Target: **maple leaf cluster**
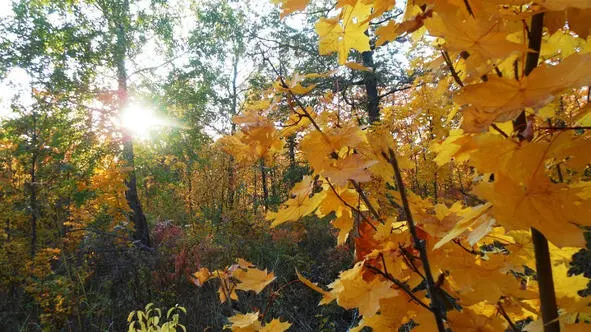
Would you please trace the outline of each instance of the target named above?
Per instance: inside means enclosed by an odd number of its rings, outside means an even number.
[[[569,331],[584,330],[591,319],[590,301],[576,294],[588,284],[586,278],[567,274],[572,255],[585,245],[583,226],[590,226],[591,196],[589,169],[591,162],[590,114],[588,88],[591,84],[590,21],[580,17],[591,17],[591,1],[451,1],[440,0],[408,1],[403,19],[390,19],[373,31],[369,24],[395,8],[395,1],[337,0],[333,16],[320,19],[316,25],[320,54],[337,53],[338,63],[355,70],[366,70],[359,64],[347,62],[351,51],[371,52],[370,39],[375,32],[376,48],[407,35],[428,45],[436,54],[427,65],[437,72],[429,77],[438,81],[433,84],[419,78],[407,95],[408,103],[383,109],[381,121],[362,128],[354,117],[348,117],[326,105],[335,102],[331,91],[306,106],[301,97],[316,88],[314,84],[301,85],[307,78],[330,77],[331,73],[294,76],[291,80],[282,77],[260,96],[270,96],[265,102],[246,105],[246,115],[237,119],[242,131],[223,142],[233,142],[227,151],[238,157],[248,148],[256,158],[270,160],[288,136],[297,135],[302,158],[313,170],[291,189],[290,197],[279,210],[266,213],[272,228],[308,215],[333,216],[332,225],[338,230],[337,245],[342,245],[354,234],[356,263],[325,288],[298,274],[299,280],[323,296],[320,305],[335,301],[346,310],[356,308],[363,317],[354,331],[369,327],[377,331],[396,330],[406,323],[413,331],[456,330],[492,331],[517,330],[515,322],[522,322],[528,331],[541,331],[546,323],[541,315],[535,248],[530,231],[534,229],[547,237],[554,280],[558,322]],[[444,139],[427,143],[434,158],[434,173],[451,166],[473,178],[466,200],[447,201],[428,198],[407,189],[402,177],[413,169],[402,143],[401,114],[421,103],[421,108],[413,114],[442,106],[422,95],[428,90],[447,101],[440,113],[454,129],[444,133]],[[284,105],[291,112],[278,129],[270,118],[276,105]],[[305,9],[309,1],[279,1],[284,15]],[[237,323],[258,322],[256,313],[235,318]]]
[[[224,269],[210,272],[208,268],[202,267],[192,275],[192,280],[197,286],[201,286],[206,282],[213,279],[218,279],[220,284],[218,291],[220,301],[223,303],[227,301],[238,300],[238,296],[235,290],[247,291],[253,291],[258,294],[276,279],[273,272],[269,273],[265,270],[258,269],[251,263],[243,259],[238,258],[236,263]],[[252,332],[256,331],[263,332],[281,332],[286,330],[292,325],[287,322],[282,322],[278,319],[274,319],[263,325],[260,321],[261,315],[257,312],[243,314],[238,314],[228,318],[230,324],[228,325],[233,331]]]

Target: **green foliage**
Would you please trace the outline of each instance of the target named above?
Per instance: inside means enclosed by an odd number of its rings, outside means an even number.
[[[145,306],[144,310],[132,311],[127,318],[129,324],[128,331],[131,332],[176,332],[178,328],[187,331],[184,325],[180,323],[180,312],[187,313],[186,309],[178,304],[170,308],[166,313],[166,320],[163,319],[161,308],[154,308],[154,303],[150,303]]]

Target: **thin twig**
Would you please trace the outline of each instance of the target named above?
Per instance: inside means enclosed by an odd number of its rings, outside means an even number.
[[[484,204],[487,202],[479,198],[473,194],[469,193],[462,189],[459,189],[459,192],[465,196],[476,201],[476,202],[480,204]]]
[[[271,67],[280,80],[283,88],[287,89],[291,98],[295,101],[298,106],[309,120],[315,128],[317,130],[321,133],[323,133],[320,127],[309,113],[305,107],[293,92],[289,88],[282,76],[268,58],[264,57],[263,56],[263,60],[268,62]]]
[[[266,304],[265,309],[261,315],[261,321],[265,322],[264,321],[264,320],[268,311],[270,307],[274,302],[275,299],[279,294],[280,296],[279,292],[288,286],[289,286],[295,283],[300,283],[302,282],[298,279],[288,282],[281,286],[276,290],[270,292],[268,300]]]
[[[484,256],[484,253],[480,251],[465,247],[461,242],[459,239],[454,239],[453,242],[465,251],[471,254],[479,256]]]
[[[434,310],[430,307],[420,299],[410,290],[408,286],[388,273],[385,273],[379,269],[371,265],[367,264],[366,267],[371,270],[380,275],[381,275],[388,280],[392,282],[401,289],[414,301],[429,311],[433,311]]]
[[[423,84],[415,85],[411,85],[403,87],[395,88],[391,89],[390,91],[386,92],[383,94],[378,96],[380,99],[394,93],[403,91],[416,87],[423,85],[424,83]]]
[[[189,51],[187,50],[176,56],[158,65],[154,66],[141,68],[133,72],[128,75],[128,79],[133,76],[140,73],[147,71],[152,71],[158,69],[171,63],[182,57],[188,53]]]
[[[518,332],[520,331],[516,326],[508,315],[503,306],[502,305],[501,301],[500,300],[497,304],[497,308],[499,313],[502,315],[509,325],[511,330],[514,332]]]
[[[463,1],[467,10],[470,15],[470,16],[475,17],[472,9],[468,1],[469,0],[465,0]]]
[[[369,224],[374,230],[377,230],[376,226],[375,226],[371,223],[369,219],[362,214],[361,211],[356,208],[344,200],[338,193],[329,179],[325,177],[325,179],[329,185],[329,186],[333,192],[341,202],[354,211],[363,218],[363,220]]]
[[[355,181],[354,180],[350,180],[357,192],[368,208],[370,212],[374,217],[375,218],[382,223],[384,223],[383,218],[381,218],[379,214],[372,204],[371,203],[359,184]]]
[[[454,67],[452,62],[447,51],[442,49],[441,53],[447,65],[450,70],[452,76],[455,81],[460,87],[464,87],[464,83],[463,83]]]
[[[501,134],[503,137],[508,138],[509,138],[509,135],[506,133],[500,128],[495,124],[493,124],[495,123],[491,124],[491,127]]]
[[[425,277],[420,271],[414,263],[413,260],[417,259],[418,258],[412,255],[404,248],[400,246],[399,247],[403,255],[403,258],[408,266],[424,280],[425,280]]]
[[[539,129],[549,130],[556,131],[576,130],[591,130],[591,126],[576,126],[572,127],[539,127]]]

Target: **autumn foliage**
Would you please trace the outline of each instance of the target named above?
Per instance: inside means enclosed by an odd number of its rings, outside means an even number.
[[[14,67],[24,68],[34,79],[30,103],[13,104],[14,118],[1,121],[0,136],[0,329],[174,331],[178,329],[252,331],[591,331],[591,262],[591,0],[458,0],[270,0],[275,7],[268,16],[233,0],[179,1],[182,14],[171,12],[177,1],[89,1],[18,1],[13,8],[16,17],[0,27],[20,36],[13,41],[0,37],[0,75]],[[126,105],[142,95],[168,116],[155,141],[139,142],[116,121]],[[166,48],[162,65],[136,69],[149,42]],[[54,12],[66,14],[63,22],[52,18]],[[187,23],[184,11],[196,21]]]
[[[362,318],[354,331],[367,326],[377,331],[396,330],[404,324],[417,331],[477,331],[526,330],[530,331],[585,330],[590,316],[589,301],[576,293],[588,284],[584,276],[568,274],[570,257],[585,245],[584,228],[591,225],[587,214],[591,209],[589,111],[588,87],[591,83],[589,25],[575,18],[591,14],[591,3],[584,1],[408,1],[403,19],[392,19],[375,31],[368,26],[395,6],[393,1],[337,1],[334,12],[316,22],[320,55],[336,54],[338,63],[356,70],[374,71],[361,64],[348,61],[352,54],[371,52],[372,32],[378,39],[375,48],[406,34],[432,51],[420,65],[430,69],[398,100],[381,101],[381,120],[365,125],[330,90],[311,98],[312,83],[291,83],[306,76],[283,77],[279,72],[276,84],[245,105],[245,113],[235,119],[240,129],[236,135],[222,138],[220,143],[237,158],[245,155],[240,146],[256,149],[247,155],[269,161],[289,135],[296,135],[301,157],[313,170],[292,188],[289,198],[278,210],[266,213],[272,228],[312,214],[319,216],[335,215],[331,225],[338,230],[338,246],[353,236],[356,248],[356,263],[328,285],[316,285],[298,273],[298,279],[323,296],[320,305],[336,301],[341,308],[358,310]],[[451,172],[468,179],[459,183],[461,198],[448,195],[439,196],[438,172]],[[420,180],[412,162],[428,166],[426,154],[431,155],[434,189],[431,195],[410,182]],[[284,15],[305,9],[307,1],[280,1]],[[423,156],[409,148],[405,138],[422,129],[430,134],[411,138],[412,144],[424,145]],[[411,122],[427,111],[429,124]],[[288,111],[288,116],[277,117],[279,107]],[[548,274],[554,289],[548,293]],[[269,124],[280,121],[280,129]],[[457,181],[448,174],[454,187]],[[536,271],[546,265],[550,270]]]

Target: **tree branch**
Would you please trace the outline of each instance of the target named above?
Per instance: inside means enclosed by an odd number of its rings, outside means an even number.
[[[455,69],[447,51],[443,50],[442,49],[441,53],[447,65],[450,70],[452,76],[455,81],[460,87],[464,87],[464,85],[457,72]]]
[[[436,285],[431,270],[427,255],[426,244],[425,240],[421,239],[418,235],[407,197],[399,166],[393,149],[389,149],[389,155],[383,152],[383,156],[390,162],[394,170],[397,185],[401,198],[409,229],[414,243],[414,247],[418,250],[425,274],[429,296],[431,300],[430,308],[434,315],[439,332],[445,332],[444,320],[445,312],[445,308],[440,303],[437,295],[436,294]]]

